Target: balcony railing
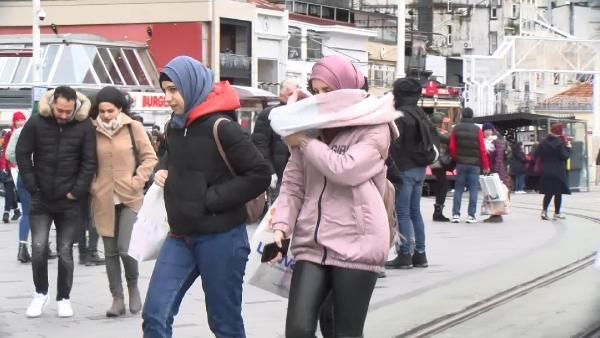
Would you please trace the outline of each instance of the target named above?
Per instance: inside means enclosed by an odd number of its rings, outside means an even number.
[[[242,78],[251,78],[251,56],[240,55],[229,53],[220,53],[220,62],[221,74],[223,77]]]

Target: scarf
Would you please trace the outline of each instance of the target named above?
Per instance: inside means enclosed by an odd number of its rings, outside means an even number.
[[[488,153],[492,153],[495,151],[495,147],[494,143],[497,139],[498,137],[495,135],[494,135],[487,137],[484,141],[484,142],[487,154]]]
[[[290,100],[287,105],[274,108],[269,116],[273,130],[283,137],[299,132],[304,132],[315,129],[324,129],[357,126],[374,125],[393,122],[403,114],[395,109],[393,104],[394,99],[391,93],[380,98],[369,96],[365,91],[357,89],[343,89],[309,97],[297,102]]]

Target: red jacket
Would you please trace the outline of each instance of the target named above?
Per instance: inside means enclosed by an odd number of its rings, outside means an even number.
[[[6,160],[6,152],[7,146],[11,138],[13,131],[11,130],[9,131],[8,131],[4,138],[4,140],[2,146],[2,153],[0,157],[0,170],[3,171],[11,169],[16,167],[16,165]]]

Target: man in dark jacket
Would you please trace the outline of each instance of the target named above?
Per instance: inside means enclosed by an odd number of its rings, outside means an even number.
[[[258,115],[252,136],[252,141],[263,156],[269,162],[272,174],[271,187],[275,195],[270,197],[273,201],[278,194],[284,170],[290,155],[288,148],[283,141],[281,137],[272,130],[270,123],[269,116],[272,110],[276,107],[287,104],[288,99],[299,86],[292,80],[286,80],[281,83],[279,97],[280,101],[279,105],[269,107],[264,110]]]
[[[32,239],[32,260],[33,278],[37,293],[27,311],[27,317],[40,317],[48,300],[48,266],[47,247],[50,227],[53,221],[57,229],[58,267],[57,296],[59,317],[70,317],[74,314],[69,300],[73,277],[73,239],[81,218],[80,214],[81,200],[87,196],[96,168],[96,143],[94,127],[88,117],[90,102],[85,96],[68,87],[61,86],[43,96],[39,104],[39,115],[34,116],[27,122],[22,131],[16,147],[16,159],[24,185],[31,195],[30,223]]]
[[[428,267],[425,249],[425,237],[424,224],[420,209],[420,203],[427,166],[418,159],[422,157],[420,145],[423,141],[423,135],[420,135],[418,119],[427,120],[424,112],[416,106],[420,97],[422,88],[417,80],[404,78],[395,81],[393,91],[396,109],[403,112],[403,116],[396,121],[400,135],[397,141],[391,145],[390,152],[399,172],[401,183],[396,192],[396,209],[400,234],[406,239],[400,246],[400,251],[395,259],[386,263],[386,268],[399,269],[408,269],[414,267]],[[410,241],[414,236],[415,242],[415,250],[412,256]]]
[[[479,178],[482,168],[484,173],[489,173],[490,169],[482,130],[472,122],[473,116],[473,111],[469,108],[465,108],[462,113],[462,121],[454,127],[450,139],[449,147],[451,155],[456,164],[455,190],[453,200],[453,212],[452,223],[459,223],[462,198],[465,186],[469,189],[469,199],[467,223],[476,223],[477,220],[475,216],[476,212],[479,184]]]

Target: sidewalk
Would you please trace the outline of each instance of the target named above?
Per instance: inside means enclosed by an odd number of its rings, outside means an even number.
[[[439,315],[462,308],[466,304],[584,256],[595,250],[600,242],[600,225],[572,217],[563,222],[542,222],[537,211],[518,209],[517,205],[526,203],[528,207],[534,207],[541,199],[540,195],[518,195],[512,197],[515,207],[502,224],[432,223],[433,199],[425,198],[422,202],[422,211],[426,221],[427,249],[430,265],[429,269],[415,269],[407,271],[387,270],[388,277],[379,281],[373,296],[365,330],[365,337],[391,337]],[[0,224],[0,323],[0,337],[22,338],[37,337],[58,338],[141,337],[141,317],[129,315],[118,319],[107,319],[104,314],[111,301],[104,266],[88,267],[76,265],[72,298],[75,316],[69,319],[57,319],[55,297],[57,260],[49,263],[51,303],[43,317],[29,320],[23,315],[33,291],[30,266],[16,262],[17,223]],[[244,315],[248,337],[267,338],[283,337],[287,304],[286,300],[246,284],[244,299]],[[200,282],[195,282],[184,300],[175,322],[174,337],[211,337],[207,322]],[[578,194],[565,198],[565,205],[595,207],[600,199],[600,192]],[[154,262],[146,262],[140,266],[140,285],[142,293],[146,291]],[[77,265],[77,248],[74,253]],[[255,227],[249,227],[250,234]],[[451,197],[446,200],[451,205]]]

